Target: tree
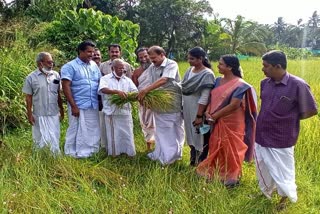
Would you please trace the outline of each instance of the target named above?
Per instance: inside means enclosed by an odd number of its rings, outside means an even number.
[[[225,25],[224,26],[225,31],[231,36],[231,52],[234,53],[247,53],[245,54],[251,53],[257,55],[264,53],[267,50],[263,41],[265,34],[265,28],[261,27],[257,22],[246,21],[244,17],[238,15],[235,20],[230,20],[232,19],[226,18],[222,19],[222,21]]]
[[[277,42],[280,42],[280,44],[283,40],[283,34],[285,30],[285,29],[287,26],[288,25],[284,22],[283,17],[278,17],[277,22],[274,23],[273,28],[274,31],[276,35]]]
[[[312,15],[308,21],[308,29],[309,35],[308,37],[310,38],[309,41],[311,47],[315,49],[319,48],[320,50],[320,34],[320,17],[317,13],[317,11],[314,11]]]
[[[137,38],[139,34],[139,26],[127,20],[126,21],[120,20],[117,17],[105,14],[100,11],[96,11],[92,9],[81,9],[77,12],[73,10],[61,11],[60,15],[47,27],[46,32],[43,36],[45,40],[56,46],[59,50],[63,50],[66,54],[67,58],[73,58],[76,54],[75,49],[80,42],[85,40],[90,39],[96,42],[98,46],[103,52],[107,52],[106,49],[109,44],[113,43],[117,43],[121,45],[123,49],[123,54],[129,62],[134,63],[136,58],[134,52],[137,46]]]
[[[180,52],[189,48],[185,46],[186,43],[190,44],[190,42],[195,44],[200,43],[204,26],[204,22],[203,15],[206,13],[211,13],[212,9],[206,0],[197,1],[193,0],[178,0],[174,1],[168,0],[164,0],[160,1],[156,0],[141,0],[138,6],[139,19],[138,22],[141,28],[141,32],[139,38],[139,43],[142,45],[147,46],[156,44],[165,47],[170,52]]]

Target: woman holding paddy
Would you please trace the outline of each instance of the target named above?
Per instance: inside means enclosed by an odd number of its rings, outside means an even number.
[[[213,127],[209,142],[209,151],[208,156],[197,168],[197,173],[210,179],[216,174],[223,183],[228,187],[232,187],[238,184],[241,174],[243,160],[249,161],[252,160],[254,138],[255,132],[256,110],[256,94],[252,86],[245,82],[242,78],[242,74],[239,61],[237,57],[233,55],[224,55],[219,59],[218,70],[223,76],[216,79],[215,86],[211,93],[211,100],[205,113],[206,118]]]

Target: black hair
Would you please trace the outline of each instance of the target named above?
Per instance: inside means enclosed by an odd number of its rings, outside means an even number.
[[[115,47],[119,48],[120,53],[121,51],[121,46],[118,44],[110,44],[108,47],[109,52],[111,48],[111,47]]]
[[[287,67],[287,58],[284,52],[283,52],[279,50],[273,50],[266,53],[262,56],[262,60],[265,61],[273,66],[275,66],[279,64],[284,69],[288,68]]]
[[[202,57],[202,62],[204,66],[210,69],[212,68],[212,67],[208,59],[206,52],[200,47],[195,47],[193,48],[187,53],[193,57],[198,58],[196,59],[201,59]]]
[[[84,51],[86,50],[88,46],[90,46],[94,48],[96,47],[96,44],[92,41],[90,40],[86,40],[82,42],[78,45],[77,50],[79,55],[80,51]]]
[[[138,55],[139,53],[144,51],[148,52],[148,48],[144,47],[139,47],[141,48],[138,48],[135,52],[137,58],[136,59],[137,62],[139,62],[139,58]]]
[[[240,65],[239,59],[234,55],[228,54],[226,55],[221,56],[221,58],[227,66],[231,67],[231,70],[234,75],[241,78],[243,77],[242,72]]]

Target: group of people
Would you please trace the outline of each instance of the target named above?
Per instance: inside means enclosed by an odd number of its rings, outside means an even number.
[[[26,95],[28,121],[32,124],[32,132],[35,145],[38,149],[48,145],[53,153],[59,153],[60,125],[59,121],[65,116],[60,93],[60,84],[67,101],[69,125],[64,146],[64,154],[78,158],[86,158],[99,151],[100,146],[106,147],[108,155],[116,156],[124,153],[131,157],[136,154],[134,140],[131,107],[129,102],[120,107],[110,103],[109,97],[115,94],[126,99],[129,92],[137,92],[140,122],[148,150],[155,144],[155,148],[147,155],[150,159],[159,161],[162,165],[168,165],[182,158],[183,146],[185,139],[190,148],[190,165],[195,166],[197,174],[205,177],[209,180],[217,178],[227,187],[238,186],[242,173],[242,162],[254,159],[260,188],[269,199],[276,188],[284,203],[287,197],[294,203],[297,199],[295,179],[294,148],[298,137],[300,120],[305,119],[317,114],[317,106],[308,84],[302,79],[287,72],[287,59],[283,52],[276,50],[269,52],[262,56],[263,65],[262,70],[267,78],[261,81],[261,110],[257,114],[257,96],[253,87],[244,81],[239,60],[235,55],[222,55],[217,67],[221,77],[215,78],[212,68],[205,51],[200,47],[192,48],[188,53],[188,60],[190,67],[180,82],[178,65],[175,61],[167,58],[164,49],[158,46],[148,48],[139,48],[136,52],[140,66],[134,70],[131,65],[121,58],[121,47],[117,44],[113,44],[108,47],[109,60],[101,63],[101,54],[92,41],[84,41],[78,45],[78,57],[63,66],[60,74],[52,70],[53,64],[52,56],[46,52],[39,53],[36,60],[38,68],[26,78],[23,91]],[[170,90],[175,94],[173,107],[169,110],[152,110],[143,106],[143,100],[149,92],[157,89]]]

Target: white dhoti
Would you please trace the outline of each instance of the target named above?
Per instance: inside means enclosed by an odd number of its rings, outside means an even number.
[[[103,111],[99,111],[99,115],[100,127],[100,135],[101,133],[100,140],[100,144],[101,148],[106,148],[107,143],[106,134],[106,127],[105,122],[104,113]]]
[[[153,160],[158,160],[164,165],[173,163],[177,160],[182,158],[182,152],[184,140],[184,135],[183,122],[182,117],[180,112],[178,113],[174,113],[164,114],[154,113],[155,127],[155,142],[156,140],[155,150],[151,153],[147,156]]]
[[[153,112],[149,109],[146,108],[141,105],[139,105],[139,115],[140,123],[144,137],[145,141],[148,142],[154,141],[154,132],[155,128],[154,121]]]
[[[90,109],[84,110],[80,108],[80,117],[75,117],[71,115],[71,110],[69,106],[68,107],[69,126],[66,135],[65,150],[65,154],[78,158],[83,158],[88,157],[95,153],[99,151],[100,135],[99,118],[99,114],[98,110]]]
[[[34,143],[36,148],[40,148],[47,147],[51,149],[49,150],[56,154],[60,154],[59,142],[60,138],[60,126],[59,115],[55,115],[57,116],[34,116],[35,122],[35,123],[32,127],[32,134]]]
[[[277,189],[279,195],[283,197],[288,197],[292,203],[297,201],[297,194],[295,180],[294,147],[284,148],[273,148],[263,147],[256,143],[255,146],[255,153],[256,173],[258,178],[259,186],[262,191],[266,197],[271,198],[273,191]]]
[[[123,153],[127,154],[129,156],[135,156],[136,154],[134,142],[133,129],[133,123],[132,116],[130,115],[105,115],[106,132],[107,144],[107,151],[108,155],[112,155],[115,156],[119,155]]]

